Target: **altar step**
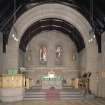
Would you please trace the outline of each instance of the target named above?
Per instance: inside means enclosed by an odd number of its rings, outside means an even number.
[[[46,95],[48,95],[46,92],[46,90],[35,89],[31,89],[27,91],[26,91],[24,96],[24,100],[44,100],[51,99],[51,97],[54,97],[50,95],[50,97]],[[66,90],[64,88],[63,90],[59,90],[59,97],[57,96],[58,97],[54,99],[60,100],[64,100],[77,99],[83,99],[84,98],[82,93],[81,92],[81,91],[73,89]]]

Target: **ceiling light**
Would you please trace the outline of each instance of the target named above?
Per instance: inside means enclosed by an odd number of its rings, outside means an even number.
[[[12,34],[13,39],[18,42],[19,41],[16,37],[15,34]]]
[[[91,38],[90,41],[93,42],[93,38]]]
[[[19,40],[15,37],[14,36],[14,40],[18,42]]]
[[[94,33],[93,37],[95,40],[96,37]]]
[[[13,39],[15,36],[13,33],[12,35]]]
[[[89,38],[89,43],[93,42],[93,38],[91,38],[90,40]]]

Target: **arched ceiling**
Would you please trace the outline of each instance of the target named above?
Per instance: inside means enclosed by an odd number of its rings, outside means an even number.
[[[59,31],[65,34],[66,35],[68,35],[72,40],[75,44],[77,49],[77,52],[80,52],[84,47],[85,49],[85,44],[83,39],[78,30],[73,26],[69,23],[63,20],[55,18],[46,18],[48,19],[43,19],[39,21],[38,21],[33,24],[26,30],[21,39],[19,47],[21,49],[24,51],[26,51],[26,48],[30,40],[39,33],[46,30],[48,31],[55,30]]]
[[[8,41],[8,38],[10,30],[13,24],[13,21],[14,11],[16,11],[16,18],[17,18],[23,13],[29,9],[35,7],[33,6],[38,5],[45,2],[48,3],[50,2],[55,3],[55,2],[59,3],[63,3],[64,5],[71,6],[82,14],[83,14],[84,18],[85,16],[88,21],[89,21],[93,28],[95,33],[98,46],[98,51],[101,52],[101,35],[105,30],[105,0],[93,0],[93,8],[91,6],[91,2],[92,0],[0,0],[0,31],[3,32],[3,51],[6,52],[6,45]],[[83,46],[81,42],[81,38],[79,39],[78,37],[79,46],[81,46],[81,47],[79,47],[77,46],[80,51],[82,47]],[[91,16],[93,14],[93,20],[91,23]],[[14,10],[14,1],[17,3],[15,3],[16,8]],[[92,9],[93,9],[93,13],[92,13]]]

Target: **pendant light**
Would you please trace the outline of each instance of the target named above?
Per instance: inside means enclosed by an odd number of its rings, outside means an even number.
[[[94,20],[94,9],[93,11],[94,7],[94,3],[93,5],[94,1],[93,3],[94,0],[90,0],[90,23],[92,27],[92,28],[89,32],[89,34],[91,38],[89,39],[89,43],[93,42],[95,38],[96,38],[95,33]]]
[[[17,31],[14,25],[16,21],[16,0],[14,0],[13,3],[14,6],[13,11],[14,12],[13,15],[14,13],[13,18],[13,27],[14,33],[12,35],[13,39],[17,42],[18,42],[18,38],[16,37],[17,33]]]

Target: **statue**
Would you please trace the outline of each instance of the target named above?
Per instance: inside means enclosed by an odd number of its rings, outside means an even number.
[[[86,80],[87,78],[87,82],[85,83],[87,83],[86,88],[86,93],[91,94],[90,88],[88,87],[90,87],[89,84],[90,80],[91,72],[88,72],[87,75]]]
[[[89,84],[90,80],[91,72],[86,72],[88,73],[84,73],[82,77],[83,85],[83,86],[85,90],[85,94],[91,94],[90,88],[88,87],[90,87]]]

